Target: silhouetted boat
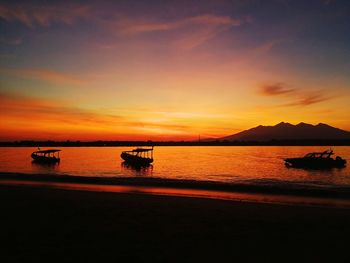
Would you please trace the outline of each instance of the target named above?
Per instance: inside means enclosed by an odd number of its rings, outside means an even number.
[[[334,154],[332,150],[327,150],[323,152],[312,152],[307,154],[303,157],[299,158],[288,158],[283,160],[285,160],[285,164],[287,167],[304,168],[322,169],[333,168],[340,168],[345,167],[347,161],[338,156],[335,159],[330,156]]]
[[[124,151],[121,153],[121,157],[126,163],[137,166],[145,166],[150,165],[153,161],[153,145],[152,148],[137,148],[130,151]]]
[[[60,160],[59,152],[62,150],[56,149],[50,149],[48,150],[42,150],[36,151],[31,154],[31,156],[36,162],[51,163],[59,162]],[[56,155],[57,152],[57,157]]]

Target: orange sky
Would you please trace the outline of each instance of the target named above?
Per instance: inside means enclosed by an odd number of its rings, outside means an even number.
[[[0,5],[1,36],[0,41],[0,140],[156,140],[192,140],[198,138],[226,136],[259,125],[273,125],[282,121],[294,123],[305,122],[315,124],[322,122],[350,131],[350,95],[349,32],[346,13],[348,6],[347,1],[339,1],[337,5],[331,2],[314,0],[304,4],[291,2],[287,6],[276,1],[205,1],[198,3],[185,3],[181,1],[174,5],[164,1],[155,1],[147,5],[142,3],[132,5],[126,2],[103,4],[93,1],[86,5],[76,4],[65,5],[58,2],[49,6],[32,4],[28,1],[15,4],[11,2]]]

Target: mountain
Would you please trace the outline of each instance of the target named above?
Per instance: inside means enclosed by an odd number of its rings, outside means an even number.
[[[293,125],[289,123],[282,122],[274,126],[262,126],[262,125],[228,136],[219,139],[219,140],[238,141],[259,141],[282,140],[335,140],[350,139],[350,132],[333,127],[326,124],[320,123],[316,125],[307,124],[302,122],[296,125]]]

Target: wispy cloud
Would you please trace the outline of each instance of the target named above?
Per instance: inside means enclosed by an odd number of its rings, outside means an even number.
[[[334,96],[327,95],[324,90],[303,91],[292,88],[287,87],[285,83],[277,83],[273,84],[264,85],[260,86],[257,93],[263,96],[278,97],[284,96],[281,99],[290,101],[279,105],[278,107],[306,106],[312,105],[332,99]]]
[[[221,16],[210,14],[202,15],[194,16],[168,22],[164,22],[145,20],[123,19],[119,19],[111,22],[111,21],[106,22],[109,28],[119,35],[128,36],[134,36],[154,32],[167,32],[176,31],[176,35],[174,38],[174,43],[179,47],[186,49],[191,49],[201,44],[214,37],[221,32],[228,30],[232,27],[236,27],[253,21],[250,17],[237,18],[233,18],[229,16]]]
[[[269,96],[273,96],[285,94],[289,94],[295,91],[296,90],[285,87],[285,84],[281,83],[273,83],[275,84],[270,84],[261,86],[260,88],[260,92],[262,95]]]
[[[302,95],[296,100],[290,103],[284,104],[284,106],[307,106],[325,101],[332,99],[332,97],[331,96],[327,96],[319,91],[315,91],[317,92]]]
[[[203,27],[198,29],[193,32],[187,32],[185,33],[176,40],[174,42],[174,46],[178,48],[179,49],[186,50],[190,50],[197,47],[213,38],[218,35],[222,32],[226,31],[230,26],[210,26],[208,27]]]
[[[154,135],[171,135],[182,134],[186,135],[190,129],[190,125],[178,123],[174,123],[169,120],[160,122],[155,120],[142,118],[142,116],[128,116],[115,114],[107,110],[89,110],[73,106],[63,101],[26,96],[13,93],[8,93],[0,92],[0,115],[3,130],[0,133],[0,138],[15,138],[11,135],[2,134],[6,130],[13,130],[21,133],[20,137],[27,133],[32,135],[35,131],[40,132],[35,136],[41,136],[40,134],[49,132],[53,136],[61,135],[70,131],[74,131],[76,138],[84,139],[87,133],[94,133],[94,139],[98,139],[102,136],[108,134],[108,136],[119,136],[124,133],[128,133],[129,139],[136,135],[145,139],[149,136]],[[108,137],[116,139],[116,137]]]
[[[166,117],[182,119],[198,119],[209,118],[207,119],[214,118],[220,118],[224,116],[223,114],[216,114],[201,112],[187,112],[169,111],[157,111],[153,113],[159,114],[162,116]]]
[[[85,19],[89,17],[91,10],[89,6],[82,5],[48,6],[41,6],[21,5],[23,6],[15,5],[0,5],[0,17],[10,22],[15,21],[19,22],[29,27],[40,26],[47,27],[54,23],[61,23],[69,25],[75,21],[81,19]]]
[[[32,79],[49,82],[54,83],[64,84],[77,85],[81,85],[85,83],[86,83],[86,81],[78,78],[70,74],[68,74],[57,71],[46,69],[18,69],[0,68],[0,74]]]
[[[28,124],[28,127],[35,126],[49,125],[47,128],[50,129],[50,125],[57,127],[62,127],[66,126],[74,128],[75,127],[83,127],[89,130],[93,128],[97,130],[101,128],[110,127],[121,124],[119,123],[125,121],[124,117],[116,115],[105,114],[89,110],[82,109],[78,107],[74,107],[62,101],[43,99],[44,98],[31,97],[9,93],[0,93],[0,106],[1,118],[9,120],[18,124],[23,123]]]
[[[118,28],[120,33],[131,35],[150,32],[159,31],[166,31],[198,25],[203,26],[238,26],[246,22],[247,22],[247,18],[242,19],[238,19],[232,18],[228,16],[221,16],[206,14],[207,15],[202,15],[190,17],[175,21],[171,22],[150,22],[144,21],[122,20],[117,22],[116,25]]]
[[[272,49],[281,44],[291,41],[291,38],[279,38],[277,39],[272,39],[261,44],[254,48],[249,52],[251,52],[255,54],[264,54],[270,52]]]

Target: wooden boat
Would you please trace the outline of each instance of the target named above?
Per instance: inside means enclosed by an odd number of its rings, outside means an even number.
[[[121,153],[121,157],[126,163],[137,166],[145,166],[150,165],[153,161],[153,145],[152,148],[138,148],[128,151],[124,151]]]
[[[50,149],[48,150],[42,150],[36,151],[31,154],[31,156],[36,162],[51,163],[59,162],[60,160],[59,152],[62,150],[56,149]]]
[[[334,154],[332,150],[327,150],[323,152],[312,152],[307,154],[303,157],[299,158],[288,158],[284,160],[287,167],[304,168],[322,169],[333,168],[340,168],[345,167],[346,163],[346,160],[345,160],[339,156],[338,155],[335,159],[330,156]]]

